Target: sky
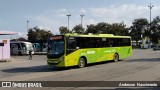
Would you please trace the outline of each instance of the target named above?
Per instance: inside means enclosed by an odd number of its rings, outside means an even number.
[[[18,32],[18,35],[0,36],[0,38],[10,38],[10,39],[14,38],[23,37],[27,38],[27,20],[29,21],[28,23],[28,27],[31,28],[38,26],[39,28],[43,28],[49,30],[54,34],[59,34],[59,28],[60,26],[64,26],[68,27],[68,17],[65,15],[69,14],[71,15],[69,21],[70,27],[68,28],[72,29],[75,25],[81,24],[81,19],[80,15],[83,13],[84,14],[83,21],[83,27],[86,28],[86,25],[95,24],[100,23],[98,22],[115,23],[119,23],[124,22],[127,26],[128,27],[132,25],[132,21],[135,19],[142,18],[147,18],[149,21],[150,13],[149,15],[150,10],[148,6],[150,5],[150,3],[154,6],[152,9],[152,19],[156,17],[156,16],[160,16],[160,0],[0,0],[0,30],[7,31]]]

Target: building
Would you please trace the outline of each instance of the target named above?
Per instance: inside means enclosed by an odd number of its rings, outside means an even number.
[[[0,37],[0,61],[5,61],[9,59],[10,59],[10,40],[8,39],[1,39]],[[3,35],[11,35],[18,34],[16,32],[2,31],[0,29],[0,36]]]

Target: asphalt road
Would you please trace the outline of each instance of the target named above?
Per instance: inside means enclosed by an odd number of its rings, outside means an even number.
[[[160,51],[154,51],[151,49],[134,49],[133,51],[133,55],[130,57],[118,62],[107,62],[95,64],[90,65],[84,68],[70,67],[71,68],[58,69],[50,68],[46,65],[46,61],[47,59],[45,55],[35,55],[33,56],[33,60],[28,60],[28,56],[13,56],[11,62],[1,62],[0,65],[0,81],[160,81]],[[53,89],[55,89],[59,90],[60,89],[84,89],[84,87],[57,87]],[[51,90],[54,88],[40,88],[36,90],[43,89],[47,90]],[[90,90],[94,87],[89,87]],[[24,88],[27,90],[30,88]],[[17,88],[15,89],[19,89],[21,88]],[[119,90],[119,88],[115,88],[117,89]],[[112,89],[112,87],[109,88]],[[10,88],[5,89],[6,90]]]

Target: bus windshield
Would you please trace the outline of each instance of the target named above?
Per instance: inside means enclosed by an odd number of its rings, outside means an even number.
[[[63,54],[64,52],[64,41],[56,40],[54,41],[50,41],[48,44],[48,53],[54,55]]]
[[[33,48],[32,44],[28,44],[27,46],[27,50],[33,50]]]

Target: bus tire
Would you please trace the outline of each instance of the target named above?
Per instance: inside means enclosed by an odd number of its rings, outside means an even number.
[[[116,53],[115,52],[113,59],[114,63],[115,62],[119,61],[119,55]]]
[[[18,54],[20,56],[22,56],[22,52],[19,51]]]
[[[82,68],[86,66],[86,62],[84,58],[81,57],[79,60],[78,65],[79,68]]]

